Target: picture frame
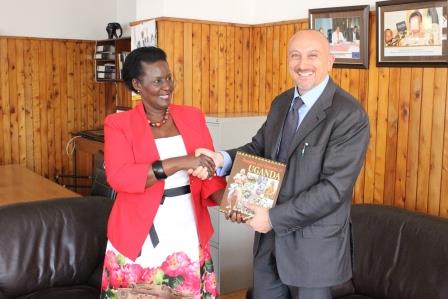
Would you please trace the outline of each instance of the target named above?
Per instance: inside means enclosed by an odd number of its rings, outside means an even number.
[[[369,42],[369,5],[361,5],[359,6],[351,6],[313,9],[309,9],[309,28],[320,31],[326,37],[330,44],[330,51],[335,58],[334,67],[353,68],[368,68],[369,58],[368,60]]]
[[[376,2],[376,44],[377,66],[424,67],[446,67],[448,63],[447,18],[447,10],[448,2],[445,0],[441,1],[415,0],[394,0],[388,1]]]

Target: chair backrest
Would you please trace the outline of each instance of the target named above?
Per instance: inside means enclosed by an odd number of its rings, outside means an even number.
[[[439,299],[448,298],[448,220],[442,218],[414,212],[395,207],[363,204],[353,206],[351,216],[352,220],[354,248],[354,268],[353,281],[357,293],[367,295],[373,298],[417,299],[424,298]]]
[[[109,185],[107,182],[107,179],[104,167],[104,153],[101,151],[99,151],[94,154],[94,162],[92,174],[93,180],[92,182],[91,195],[107,197],[111,199],[115,199],[116,193]]]
[[[0,299],[2,293],[8,298],[13,298],[37,291],[56,286],[63,287],[86,284],[94,272],[103,261],[107,238],[107,221],[113,202],[103,197],[83,197],[65,198],[22,203],[0,206]]]

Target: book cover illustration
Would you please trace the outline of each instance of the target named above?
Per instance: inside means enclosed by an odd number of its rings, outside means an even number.
[[[246,202],[267,208],[271,208],[275,205],[284,175],[285,171],[286,165],[282,163],[241,152],[237,152],[228,180],[228,184],[223,197],[220,207],[220,211],[224,213],[229,213],[235,211],[242,213],[246,219],[254,215],[253,211],[245,207]]]

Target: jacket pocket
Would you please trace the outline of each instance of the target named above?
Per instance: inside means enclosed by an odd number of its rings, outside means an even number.
[[[340,225],[312,225],[306,227],[302,229],[302,232],[303,238],[330,238],[335,237],[340,235],[342,230],[342,226]]]

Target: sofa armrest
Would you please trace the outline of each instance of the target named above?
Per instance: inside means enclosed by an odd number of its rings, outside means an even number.
[[[99,290],[101,289],[102,277],[103,267],[103,263],[100,263],[94,271],[90,277],[88,281],[88,284],[98,289]],[[2,299],[1,296],[0,299]]]

